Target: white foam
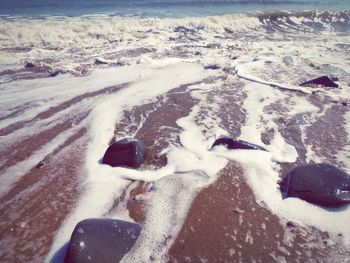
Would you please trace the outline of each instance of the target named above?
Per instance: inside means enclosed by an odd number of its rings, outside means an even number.
[[[294,91],[300,91],[304,93],[310,94],[312,92],[306,88],[298,86],[280,84],[272,81],[267,81],[255,76],[249,72],[249,67],[251,67],[251,65],[250,64],[248,68],[247,65],[241,64],[235,66],[237,73],[237,75],[241,78],[254,82],[265,85],[282,89]],[[253,63],[255,64],[260,62],[261,61],[257,62],[250,62],[249,64]]]
[[[185,63],[177,59],[167,59],[159,61],[153,61],[142,71],[141,78],[127,89],[122,90],[108,100],[96,107],[92,114],[93,122],[90,129],[91,142],[89,148],[86,160],[87,177],[85,181],[85,191],[82,195],[76,209],[70,215],[59,231],[52,248],[47,257],[47,262],[51,258],[58,249],[67,241],[74,227],[80,220],[91,217],[100,217],[105,215],[111,207],[115,199],[119,196],[129,183],[125,178],[131,179],[156,180],[161,178],[174,172],[175,166],[171,163],[162,169],[155,171],[136,171],[123,168],[112,168],[106,165],[101,165],[99,162],[108,146],[110,139],[114,137],[114,132],[115,124],[120,118],[123,111],[132,107],[141,105],[171,89],[186,83],[195,82],[209,76],[213,73],[204,71],[201,65],[190,63]]]
[[[152,197],[148,208],[147,217],[142,233],[137,242],[130,253],[123,258],[123,262],[147,262],[151,257],[157,261],[164,262],[167,260],[166,253],[175,239],[183,224],[187,212],[190,207],[193,197],[198,190],[214,181],[219,171],[226,166],[227,161],[209,150],[211,144],[200,131],[200,127],[195,124],[194,119],[197,116],[199,107],[195,106],[189,116],[180,119],[176,122],[183,130],[180,137],[182,148],[172,148],[167,155],[168,165],[176,167],[176,173],[160,180],[155,183],[156,190]]]
[[[214,181],[219,170],[231,159],[244,165],[246,176],[258,200],[265,203],[270,210],[283,218],[294,219],[333,233],[343,232],[345,239],[349,240],[349,230],[346,226],[345,218],[350,216],[348,210],[330,212],[291,197],[283,201],[277,183],[280,177],[277,162],[294,162],[298,156],[295,148],[287,143],[274,120],[279,117],[275,112],[267,113],[264,108],[280,100],[288,110],[283,117],[288,118],[300,113],[310,113],[310,121],[321,116],[316,107],[307,102],[307,95],[313,90],[297,86],[300,77],[319,74],[317,67],[311,69],[306,65],[310,62],[323,66],[333,60],[341,77],[342,88],[339,92],[316,90],[322,95],[331,97],[338,101],[349,98],[348,53],[327,51],[328,46],[349,42],[349,35],[342,36],[331,33],[318,36],[304,32],[300,38],[285,32],[277,32],[267,37],[258,16],[242,15],[229,15],[220,17],[173,19],[128,19],[115,17],[69,18],[51,18],[40,21],[25,18],[13,21],[4,21],[0,24],[1,44],[4,49],[0,69],[23,67],[25,61],[39,59],[42,64],[60,68],[71,69],[93,63],[95,59],[112,64],[123,57],[126,67],[95,70],[89,76],[77,78],[65,75],[41,80],[19,80],[0,85],[0,109],[3,115],[13,113],[16,107],[31,104],[21,115],[0,121],[0,129],[19,121],[29,121],[39,113],[77,96],[113,85],[131,82],[129,88],[96,100],[89,105],[76,105],[45,120],[39,120],[22,129],[0,139],[10,145],[17,137],[22,138],[40,128],[50,128],[53,122],[64,120],[65,116],[81,106],[85,110],[95,109],[90,116],[92,124],[88,125],[90,141],[86,162],[87,176],[82,183],[84,191],[77,205],[58,232],[46,261],[67,241],[75,224],[84,218],[106,216],[114,202],[133,180],[156,181],[157,190],[153,195],[144,229],[135,249],[126,259],[149,259],[149,254],[161,260],[181,226],[194,194],[202,187]],[[252,151],[228,151],[219,147],[213,151],[208,150],[217,136],[228,133],[217,124],[215,113],[221,110],[217,105],[209,103],[207,91],[224,84],[221,79],[212,84],[205,83],[191,87],[191,95],[200,101],[188,116],[176,122],[184,130],[180,135],[181,147],[171,147],[166,150],[169,165],[157,170],[138,171],[122,168],[113,168],[98,163],[114,134],[114,129],[123,111],[148,102],[172,88],[219,74],[223,76],[227,74],[226,85],[232,81],[239,82],[247,96],[242,107],[247,114],[239,138],[265,147],[270,152]],[[76,130],[70,129],[34,154],[27,160],[8,169],[17,169],[22,173],[27,170],[63,138]],[[209,104],[207,119],[203,121],[205,127],[199,126],[193,121],[205,103]],[[171,56],[176,48],[188,52],[182,56],[189,56],[187,60],[173,59],[156,60],[165,56]],[[262,143],[261,134],[268,129],[273,130],[274,135],[269,146]],[[12,53],[4,48],[25,47],[32,45],[33,49],[29,52],[16,52],[16,57],[11,58]],[[221,69],[204,71],[202,65],[218,64]],[[151,50],[150,54],[139,55],[135,49],[147,47]],[[287,55],[292,57],[294,62],[287,66],[280,61]],[[188,31],[184,37],[174,29],[181,26]],[[112,217],[126,219],[126,213],[111,213]],[[307,20],[291,17],[299,26]],[[308,160],[317,160],[312,151],[308,151]],[[303,97],[293,96],[293,91],[304,92]],[[123,56],[124,51],[135,52],[135,56]],[[236,69],[238,78],[229,72],[232,68]],[[171,239],[164,240],[163,233],[172,235]],[[307,124],[301,128],[303,141]],[[198,56],[191,56],[195,51],[201,51]],[[204,137],[201,129],[209,129]],[[342,155],[346,164],[349,155]],[[330,224],[339,221],[336,227]],[[190,37],[199,38],[194,42]],[[21,176],[15,173],[16,180]],[[167,243],[160,247],[162,241]],[[268,61],[273,64],[263,64]]]
[[[338,160],[341,161],[347,170],[350,171],[350,166],[349,162],[350,156],[350,111],[348,111],[344,116],[345,124],[345,128],[347,135],[347,142],[348,142],[342,150],[338,152],[337,157]]]
[[[222,147],[216,147],[215,150],[219,156],[224,156],[229,159],[239,162],[243,165],[246,177],[254,192],[255,198],[264,205],[279,216],[289,220],[294,220],[310,226],[314,226],[320,230],[335,234],[341,233],[344,237],[344,241],[350,245],[350,228],[348,223],[348,219],[350,215],[350,206],[339,210],[328,210],[296,198],[291,198],[283,199],[279,187],[278,182],[280,178],[278,165],[272,161],[271,154],[261,151],[242,150],[238,151],[229,151]]]
[[[269,145],[263,145],[270,151],[269,153],[258,151],[227,151],[220,147],[216,147],[220,155],[232,160],[240,162],[245,168],[247,178],[254,192],[256,199],[263,202],[270,210],[283,218],[299,221],[307,225],[314,226],[324,231],[336,234],[342,233],[346,242],[350,244],[350,228],[347,219],[350,215],[350,206],[342,210],[329,211],[309,203],[296,198],[288,198],[283,200],[278,183],[280,178],[279,171],[279,166],[272,161],[294,162],[298,156],[294,147],[285,142],[285,141],[278,131],[278,127],[271,121],[276,117],[274,113],[266,114],[263,107],[278,100],[282,100],[288,96],[281,91],[254,82],[250,83],[248,82],[245,89],[247,96],[243,106],[247,114],[246,121],[241,130],[241,138],[261,145],[260,135],[266,126],[274,129],[274,137]],[[296,96],[291,96],[292,103],[283,105],[290,109],[287,116],[293,116],[299,113],[311,113],[311,118],[317,118],[317,116],[322,116],[323,112],[319,112],[318,109],[306,101],[307,97],[302,99]],[[334,225],[330,222],[338,222]]]
[[[134,81],[140,78],[143,71],[144,66],[141,64],[127,67],[102,69],[97,70],[90,75],[85,77],[58,76],[54,78],[25,80],[21,80],[11,83],[7,83],[4,89],[0,90],[1,101],[0,104],[0,109],[6,109],[18,107],[31,103],[33,106],[21,113],[19,116],[1,121],[0,129],[17,122],[22,121],[28,121],[35,117],[37,114],[56,106],[75,97],[89,92],[93,92],[111,86]],[[129,74],[129,72],[134,72],[134,74]]]

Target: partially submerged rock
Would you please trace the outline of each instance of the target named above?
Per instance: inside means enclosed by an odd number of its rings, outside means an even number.
[[[103,157],[102,163],[110,165],[114,167],[119,166],[124,166],[134,168],[138,168],[143,162],[146,156],[146,147],[142,141],[136,139],[129,138],[123,139],[113,143],[108,148],[105,153]]]
[[[75,263],[98,262],[104,263],[115,262],[119,262],[128,251],[133,247],[141,231],[141,225],[121,220],[107,219],[86,219],[77,224],[72,234],[65,257],[64,263]]]
[[[300,86],[320,85],[320,86],[336,88],[340,85],[334,82],[339,80],[338,79],[330,76],[321,76],[321,77],[310,80],[302,83]]]
[[[30,62],[28,62],[25,64],[25,68],[32,68],[36,67],[34,63]]]
[[[102,58],[96,58],[94,64],[97,65],[106,65],[110,64],[110,61],[107,60]]]
[[[215,70],[220,69],[220,66],[215,64],[211,64],[204,66],[204,69],[207,70]]]
[[[58,70],[54,71],[48,75],[51,77],[55,77],[59,75],[65,74],[68,72],[64,70],[59,69],[61,70]]]
[[[45,161],[41,160],[36,166],[36,168],[40,169],[46,165]]]
[[[287,197],[297,197],[306,201],[323,206],[338,206],[350,202],[350,177],[348,174],[336,167],[328,164],[309,164],[297,167],[288,173],[287,192]]]
[[[224,145],[226,148],[231,149],[242,149],[261,150],[266,151],[266,149],[260,146],[244,141],[240,140],[236,140],[231,138],[223,137],[225,138],[220,138],[216,140],[212,146],[212,148],[218,145]]]

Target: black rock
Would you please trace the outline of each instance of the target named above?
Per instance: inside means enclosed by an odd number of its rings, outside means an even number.
[[[47,164],[43,161],[40,161],[36,166],[36,168],[40,169],[41,168]]]
[[[120,140],[110,145],[106,151],[103,157],[102,163],[110,165],[114,167],[119,166],[124,166],[128,167],[135,168],[139,167],[143,162],[146,156],[146,148],[143,142],[136,139],[129,138]]]
[[[134,245],[141,231],[141,226],[137,224],[125,221],[110,219],[86,219],[77,224],[72,234],[65,257],[64,263],[75,263],[98,262],[102,263],[119,262],[123,257]]]
[[[231,149],[244,149],[261,150],[266,151],[266,149],[262,147],[245,141],[239,140],[235,140],[231,138],[226,138],[226,137],[224,138],[220,138],[216,140],[212,146],[212,148],[218,145],[224,145],[226,148]]]
[[[64,70],[57,70],[51,73],[50,74],[49,76],[51,77],[55,77],[62,74],[66,74],[68,72]]]
[[[297,197],[306,201],[323,206],[338,206],[350,202],[350,177],[348,174],[336,167],[328,164],[307,164],[309,165],[304,165],[294,168],[287,176],[287,197]]]
[[[118,61],[114,63],[111,65],[119,67],[127,65],[125,64],[127,63],[120,61]]]
[[[212,64],[210,65],[204,66],[204,69],[207,70],[215,70],[220,69],[220,66],[216,65],[217,64]]]
[[[336,78],[329,76],[323,76],[321,77],[307,81],[299,85],[301,86],[318,85],[326,87],[330,87],[337,88],[339,85],[334,81],[338,81],[338,78]]]
[[[100,65],[104,64],[105,65],[110,63],[108,61],[103,59],[98,58],[96,59],[95,60],[94,64],[96,65]]]
[[[27,62],[25,66],[25,68],[34,68],[35,66],[33,63],[29,62]]]

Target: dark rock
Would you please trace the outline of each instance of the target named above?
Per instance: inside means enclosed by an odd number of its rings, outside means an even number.
[[[125,221],[110,219],[86,219],[77,224],[72,234],[65,257],[64,263],[75,263],[98,262],[104,263],[115,262],[119,262],[123,257],[134,245],[141,231],[141,226],[137,224]]]
[[[99,58],[95,59],[95,60],[94,64],[97,65],[105,65],[110,63],[106,60]]]
[[[247,142],[240,140],[235,140],[231,138],[226,138],[226,137],[224,138],[220,138],[216,140],[212,146],[212,148],[218,145],[223,145],[227,148],[230,149],[244,149],[261,150],[266,151],[266,149],[260,146]]]
[[[124,166],[128,167],[135,168],[139,167],[143,162],[146,156],[146,148],[143,142],[136,139],[129,138],[120,140],[110,145],[106,151],[103,157],[102,163],[110,165],[114,167],[119,166]]]
[[[342,102],[342,104],[345,108],[348,104],[347,102]]]
[[[25,66],[25,68],[32,68],[36,67],[33,63],[29,62],[27,62]]]
[[[290,221],[289,220],[286,224],[286,226],[291,227],[296,227],[296,224],[294,222]]]
[[[205,46],[206,48],[215,49],[220,49],[221,48],[221,44],[217,43],[211,43],[213,44],[208,44]]]
[[[220,66],[216,65],[217,64],[212,64],[210,65],[204,66],[204,69],[207,70],[215,70],[220,69]]]
[[[323,206],[338,206],[350,202],[350,177],[348,174],[336,167],[328,164],[309,164],[297,167],[288,173],[287,192],[287,197],[297,197],[306,201]]]
[[[36,166],[36,168],[40,169],[46,165],[47,164],[43,161],[40,161]]]
[[[66,74],[68,72],[64,70],[57,70],[51,73],[50,74],[49,76],[51,77],[55,77],[62,74]]]
[[[230,29],[225,27],[225,29],[224,27],[225,33],[229,34],[233,34],[234,32],[234,31]]]
[[[315,68],[317,66],[313,63],[309,63],[309,66]]]
[[[318,85],[326,87],[330,87],[337,88],[339,85],[334,81],[338,81],[338,78],[333,77],[329,76],[324,76],[304,82],[299,86],[303,86]]]
[[[125,66],[127,64],[125,62],[119,61],[111,64],[114,66],[121,67],[121,66]]]

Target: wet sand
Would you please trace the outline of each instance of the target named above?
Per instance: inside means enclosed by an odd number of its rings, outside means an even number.
[[[234,261],[249,262],[266,262],[279,261],[309,262],[311,258],[317,261],[327,261],[327,257],[345,259],[350,256],[350,251],[342,246],[340,241],[324,232],[293,222],[282,221],[268,210],[265,205],[256,203],[253,193],[246,181],[242,167],[237,163],[231,162],[228,166],[221,171],[217,181],[208,187],[200,191],[194,199],[184,224],[168,253],[169,262],[230,262]],[[40,164],[33,168],[1,199],[0,222],[2,252],[0,258],[2,262],[42,261],[51,245],[55,233],[74,206],[84,187],[83,153],[87,144],[86,128],[82,127],[63,144],[42,160]],[[175,88],[152,102],[125,112],[121,121],[116,124],[115,137],[121,137],[135,132],[135,137],[144,140],[149,150],[147,158],[141,169],[159,168],[166,164],[166,156],[161,152],[171,144],[180,145],[178,135],[181,130],[176,121],[180,118],[188,115],[192,107],[200,102],[189,89],[201,83],[213,83],[228,76],[222,75],[217,77]],[[237,137],[246,114],[240,110],[245,97],[242,87],[237,81],[237,85],[219,85],[206,94],[212,103],[220,103],[220,109],[217,113],[221,121],[221,125],[227,129],[232,137]],[[317,131],[327,129],[330,138],[345,136],[343,129],[329,129],[329,125],[339,127],[343,126],[343,115],[346,111],[346,106],[336,104],[328,110],[324,116],[308,128],[309,137],[319,149],[318,153],[326,158],[343,146],[345,142],[337,140],[331,147],[316,138]],[[147,200],[152,194],[149,183],[140,182],[129,187],[130,194],[119,200],[126,202],[130,217],[141,224],[146,220]],[[72,123],[72,119],[67,122],[21,141],[16,148],[16,156],[20,158],[18,151],[22,151],[24,158],[49,139],[52,132],[56,134],[66,130]],[[300,138],[299,125],[302,120],[301,115],[293,120],[276,119],[283,127],[283,134],[292,145],[299,149],[300,162],[304,161],[305,149]],[[210,104],[203,104],[196,122],[200,125],[211,110]],[[39,116],[46,117],[68,107],[73,101],[69,101]],[[19,161],[11,158],[11,152],[2,152],[10,157],[2,165],[3,169]],[[283,112],[282,101],[271,106],[265,111],[274,110]],[[267,143],[273,134],[268,129],[261,137]],[[102,90],[116,92],[119,87]],[[282,171],[288,171],[290,165],[282,166]],[[81,120],[87,115],[82,115],[77,119]],[[87,94],[78,99],[86,98]],[[236,104],[230,104],[233,99]]]
[[[38,114],[29,120],[16,122],[1,129],[0,134],[3,138],[42,122],[43,129],[26,135],[0,148],[0,173],[6,172],[12,166],[20,170],[23,162],[64,132],[71,131],[58,146],[51,150],[30,167],[14,185],[0,199],[0,262],[43,262],[60,227],[75,207],[86,186],[85,156],[90,139],[86,122],[91,112],[91,107],[72,112],[61,119],[56,116],[84,100],[91,100],[91,105],[99,97],[115,94],[131,83],[126,83],[77,96]],[[216,182],[200,190],[194,198],[184,223],[167,254],[168,262],[344,262],[350,258],[350,249],[342,244],[341,238],[298,223],[282,220],[268,210],[265,204],[256,202],[253,192],[247,182],[243,167],[234,162],[230,162],[219,174]],[[247,114],[241,107],[247,97],[243,80],[237,77],[234,68],[227,67],[219,70],[215,77],[177,87],[146,104],[124,111],[122,118],[115,126],[115,137],[111,139],[133,136],[144,141],[149,150],[145,163],[140,167],[140,171],[161,168],[168,162],[164,152],[170,145],[181,146],[179,134],[182,130],[176,122],[179,118],[187,116],[194,105],[201,105],[195,121],[208,138],[213,136],[206,120],[209,114],[234,138],[239,136]],[[288,171],[297,164],[306,163],[307,153],[306,145],[310,145],[321,161],[330,162],[342,166],[343,162],[333,157],[348,144],[345,126],[345,115],[349,110],[349,99],[344,97],[342,101],[334,101],[329,97],[316,93],[309,95],[294,91],[282,91],[290,97],[294,96],[306,99],[320,111],[326,111],[316,119],[312,119],[308,113],[286,117],[288,98],[266,106],[262,114],[270,115],[277,112],[278,117],[273,120],[286,142],[296,148],[299,156],[295,164],[280,164],[281,181]],[[277,41],[279,36],[268,36],[253,30],[245,34],[236,34],[228,29],[222,34],[211,36],[209,43],[198,31],[180,26],[169,30],[177,35],[169,38],[169,47],[158,52],[155,48],[132,48],[105,55],[105,59],[115,60],[125,57],[137,60],[144,53],[155,59],[164,57],[191,58],[195,56],[200,60],[218,54],[236,61],[236,53],[254,50],[249,43],[261,38]],[[142,224],[147,220],[148,201],[152,196],[152,182],[130,181],[130,185],[110,209],[110,213],[124,204],[131,219]],[[55,69],[55,61],[48,67],[42,66],[0,72],[0,76],[7,76],[9,81],[47,77]],[[12,110],[10,114],[1,114],[0,121],[18,117],[34,105],[27,104]],[[75,75],[84,75],[96,67],[108,67],[112,65],[96,64],[92,58],[85,67],[75,68]],[[261,135],[262,142],[269,145],[276,131],[267,127]],[[266,24],[266,29],[272,32],[285,32],[279,21],[273,21],[272,26]],[[212,89],[201,91],[199,84],[213,84]],[[287,72],[277,72],[269,77],[278,79]],[[301,78],[307,78],[301,66],[300,73]],[[158,35],[155,30],[146,35]],[[344,82],[349,83],[349,79],[344,77]],[[292,40],[295,32],[291,31]],[[233,43],[240,39],[245,41]]]
[[[208,187],[201,190],[194,199],[183,226],[168,253],[168,262],[313,262],[343,261],[349,258],[350,250],[343,245],[341,239],[311,227],[306,226],[297,222],[282,220],[271,212],[264,203],[257,203],[253,193],[246,180],[243,168],[238,163],[230,162],[228,166],[221,171],[217,181]],[[313,134],[309,137],[319,143],[316,153],[325,158],[329,158],[329,153],[338,151],[345,145],[345,141],[337,140],[331,147],[317,136],[319,130],[327,131],[328,136],[344,138],[344,121],[342,117],[345,112],[344,106],[336,104],[329,109],[326,114],[307,129],[308,134]],[[230,135],[234,137],[238,136],[244,115],[239,106],[243,101],[245,97],[238,84],[235,89],[225,90],[225,86],[211,92],[210,97],[214,102],[216,98],[220,98],[220,113],[222,124],[226,127],[230,127]],[[152,193],[148,190],[151,184],[142,182],[131,190],[127,207],[131,218],[142,224],[145,220],[147,212],[147,200]],[[306,150],[301,138],[300,125],[305,122],[305,116],[296,116],[292,119],[285,120],[281,117],[274,120],[281,125],[282,134],[290,144],[296,147],[299,153],[298,163],[304,163]],[[160,107],[161,111],[151,111],[136,137],[144,139],[148,142],[154,142],[159,137],[158,128],[156,120],[161,120],[162,116],[167,116],[172,113],[177,114],[173,110],[173,100],[167,100],[167,104]],[[148,143],[154,155],[148,156],[147,165],[160,165],[157,155],[160,149]],[[176,105],[182,109],[188,108],[189,95],[180,94]],[[283,117],[283,100],[266,108],[267,112],[271,110],[279,111]],[[296,163],[291,164],[281,164],[281,181],[285,175]],[[172,127],[176,126],[175,120],[184,114],[179,114],[167,119],[167,126]],[[271,130],[267,130],[262,136],[262,140],[268,142],[273,135]],[[207,112],[204,107],[201,111],[201,116],[206,116]],[[152,125],[156,125],[154,130],[143,128]],[[324,103],[331,103],[326,98],[318,106]],[[234,97],[236,104],[230,104]],[[201,123],[201,117],[196,122]],[[172,138],[168,133],[167,137]]]
[[[6,195],[1,198],[0,217],[0,231],[1,235],[0,250],[0,258],[1,262],[42,262],[48,252],[55,234],[65,218],[74,207],[82,189],[81,178],[85,173],[82,169],[85,157],[81,155],[87,142],[84,129],[82,129],[73,136],[67,140],[65,145],[45,158],[45,165],[40,168],[33,167]]]
[[[13,187],[0,198],[0,262],[43,262],[52,244],[53,238],[69,213],[73,210],[80,195],[84,190],[84,180],[85,174],[84,165],[86,148],[90,137],[86,134],[87,128],[84,123],[90,111],[76,111],[62,122],[56,124],[49,128],[24,137],[11,144],[2,147],[0,151],[1,157],[0,171],[5,172],[12,166],[19,165],[32,155],[59,135],[67,131],[73,131],[61,143],[39,161],[15,183]],[[86,93],[66,101],[39,114],[29,121],[15,123],[1,130],[1,136],[8,135],[28,125],[43,121],[58,114],[85,99],[94,99],[115,92],[127,86],[125,85],[110,87],[94,92]],[[23,108],[18,110],[20,115]],[[20,165],[17,169],[22,169]]]
[[[169,262],[309,262],[313,260],[317,262],[327,262],[331,253],[340,255],[338,260],[345,259],[350,255],[350,251],[343,251],[338,244],[330,244],[329,234],[291,222],[284,222],[274,215],[262,204],[257,204],[251,189],[247,184],[242,168],[236,163],[230,163],[225,169],[220,172],[220,177],[215,183],[204,189],[196,196],[182,228],[169,252]]]

